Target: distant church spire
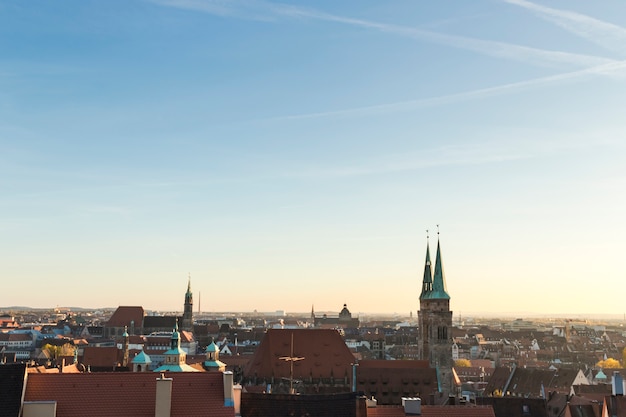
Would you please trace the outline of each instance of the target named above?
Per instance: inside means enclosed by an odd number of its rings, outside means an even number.
[[[190,282],[190,275],[189,273],[187,292],[186,290],[185,298],[182,321],[182,330],[193,332],[193,295],[191,291]]]
[[[429,241],[428,230],[426,230],[427,234],[427,247],[425,264],[424,271],[423,281],[422,286],[422,290],[420,296],[420,300],[425,298],[429,298],[430,294],[432,290],[432,284],[433,284],[432,280],[431,261],[429,247]]]

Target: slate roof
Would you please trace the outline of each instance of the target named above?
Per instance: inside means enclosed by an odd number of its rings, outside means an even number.
[[[6,364],[0,365],[0,412],[3,417],[16,417],[20,416],[22,397],[24,392],[26,373],[26,364]]]
[[[106,327],[119,327],[130,326],[132,320],[136,328],[142,327],[144,316],[144,311],[143,307],[139,306],[119,306],[110,318],[106,324]]]
[[[269,378],[273,377],[290,377],[290,363],[278,358],[291,356],[291,338],[293,334],[293,356],[305,358],[293,363],[293,377],[298,379],[319,378],[343,378],[347,376],[351,381],[352,371],[351,365],[354,361],[354,357],[338,332],[331,329],[269,329],[245,368],[243,373],[247,377]]]
[[[155,416],[156,375],[152,373],[105,373],[59,374],[29,374],[25,397],[25,401],[57,401],[57,415],[65,417],[108,417],[112,416],[123,417],[151,417]],[[165,376],[173,379],[171,417],[202,417],[206,416],[225,417],[234,417],[234,407],[224,407],[223,373],[199,373],[169,373]]]

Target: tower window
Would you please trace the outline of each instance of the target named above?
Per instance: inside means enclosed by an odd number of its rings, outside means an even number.
[[[438,340],[447,340],[447,327],[443,326],[439,326],[438,329],[438,334],[437,336]]]

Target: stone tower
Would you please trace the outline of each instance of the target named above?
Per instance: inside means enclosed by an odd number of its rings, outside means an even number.
[[[430,366],[437,369],[441,392],[444,394],[445,399],[452,390],[452,369],[453,365],[452,354],[452,311],[450,311],[450,297],[446,290],[445,276],[443,271],[440,244],[438,240],[434,272],[432,276],[429,246],[427,242],[426,260],[420,298],[420,308],[418,314],[419,329],[418,350],[420,359],[429,361]]]
[[[192,293],[190,287],[190,279],[189,277],[187,291],[185,295],[184,310],[182,320],[182,330],[193,332],[193,298]]]

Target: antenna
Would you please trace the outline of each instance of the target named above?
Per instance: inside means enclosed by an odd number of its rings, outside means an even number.
[[[303,357],[295,357],[293,351],[293,345],[294,347],[293,338],[293,332],[291,332],[291,352],[290,356],[287,356],[279,357],[279,360],[290,362],[290,394],[293,394],[293,363],[296,361],[300,361],[306,359]]]

